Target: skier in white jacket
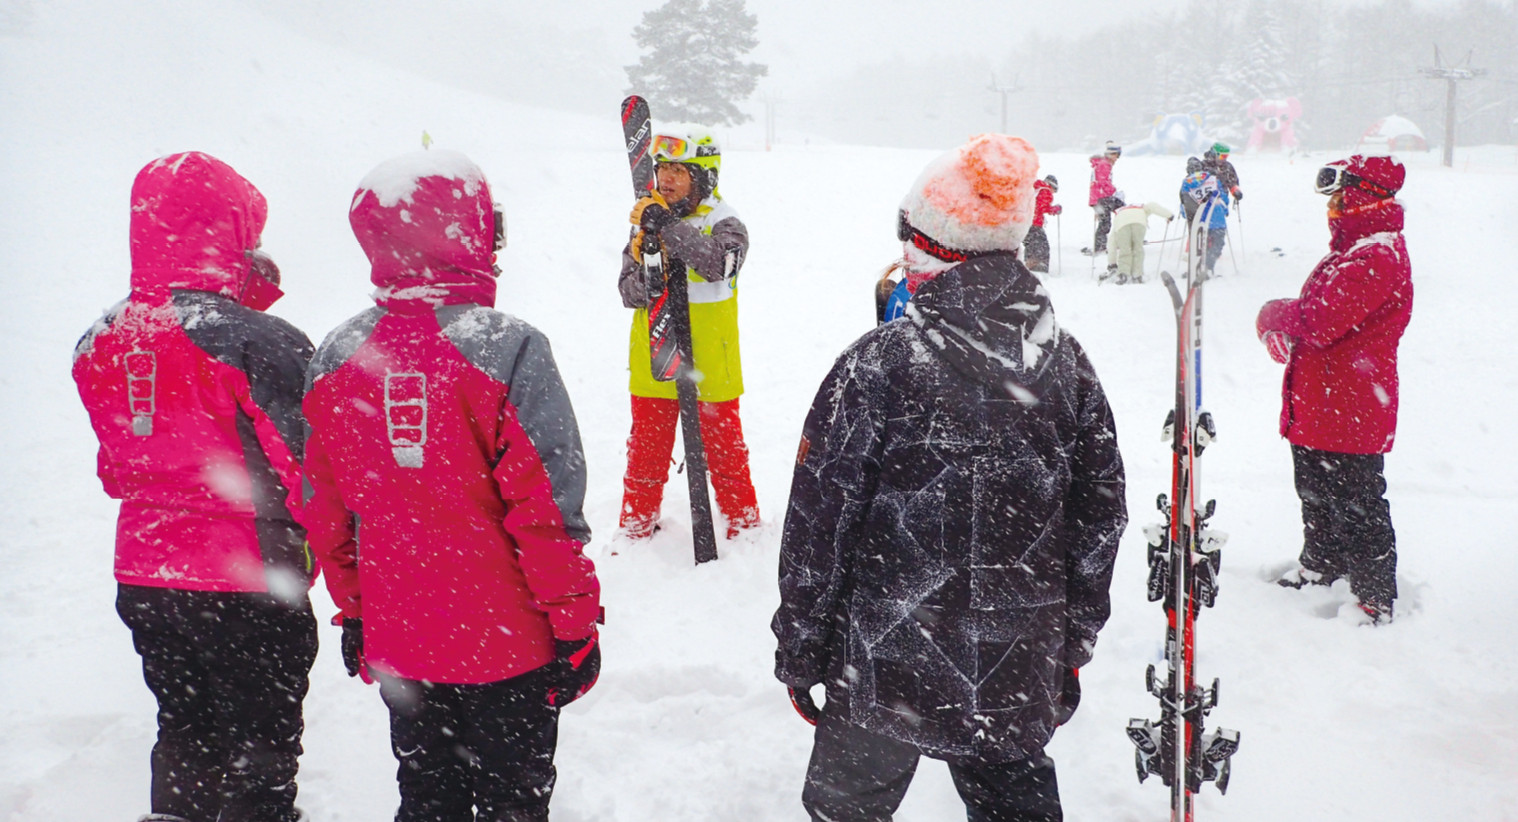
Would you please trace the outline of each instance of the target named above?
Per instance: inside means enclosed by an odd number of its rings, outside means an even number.
[[[1109,255],[1110,261],[1103,281],[1116,277],[1116,283],[1143,282],[1144,258],[1144,244],[1149,217],[1156,216],[1163,218],[1167,223],[1174,218],[1174,214],[1159,204],[1148,202],[1142,204],[1122,205],[1114,210]]]

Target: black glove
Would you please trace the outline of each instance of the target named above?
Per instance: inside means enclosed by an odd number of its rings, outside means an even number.
[[[798,688],[794,686],[788,686],[788,691],[793,707],[802,718],[811,725],[816,726],[821,717],[821,709],[814,701],[808,688]]]
[[[579,640],[555,640],[556,660],[550,664],[554,667],[553,680],[549,688],[548,699],[550,705],[561,708],[580,698],[592,688],[598,679],[601,663],[601,657],[597,634],[593,633],[590,637]]]
[[[632,215],[633,221],[645,231],[656,235],[665,227],[679,221],[678,217],[672,213],[661,197],[651,195],[640,199],[635,205]]]
[[[1232,193],[1236,203],[1241,203],[1243,198],[1241,189],[1235,188]]]
[[[362,618],[343,618],[342,623],[342,637],[341,644],[343,661],[349,677],[359,676],[365,684],[371,684],[373,680],[368,667],[364,649]]]
[[[1072,668],[1066,668],[1064,674],[1062,689],[1057,700],[1055,724],[1059,726],[1064,724],[1072,718],[1081,700],[1081,690],[1078,677],[1078,669]]]

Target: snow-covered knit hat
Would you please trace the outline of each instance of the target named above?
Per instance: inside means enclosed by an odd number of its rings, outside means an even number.
[[[957,262],[987,253],[1019,250],[1032,222],[1035,199],[1033,186],[1040,163],[1033,147],[1024,139],[998,134],[982,134],[971,138],[966,144],[935,159],[923,171],[901,204],[898,236],[909,246],[945,262]]]

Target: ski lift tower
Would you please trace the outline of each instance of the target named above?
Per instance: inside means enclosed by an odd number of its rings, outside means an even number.
[[[1467,67],[1444,67],[1438,47],[1435,46],[1435,67],[1422,69],[1421,73],[1432,79],[1441,79],[1447,82],[1447,94],[1445,118],[1445,133],[1442,165],[1452,168],[1455,137],[1457,84],[1461,81],[1474,79],[1486,75],[1486,70],[1468,68],[1473,53],[1468,53],[1465,63]]]
[[[1021,91],[1022,88],[1015,77],[1012,86],[1003,86],[998,84],[997,79],[993,73],[988,90],[1000,94],[1001,98],[1001,134],[1007,134],[1008,100],[1008,95]]]

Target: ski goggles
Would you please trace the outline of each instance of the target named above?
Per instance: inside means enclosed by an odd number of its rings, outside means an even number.
[[[1319,169],[1316,177],[1314,187],[1315,192],[1321,194],[1333,194],[1347,185],[1354,185],[1359,179],[1347,171],[1346,167],[1338,165],[1327,165]]]
[[[680,137],[668,135],[656,135],[653,139],[650,149],[650,153],[656,161],[675,162],[681,162],[695,158],[696,153],[695,147],[692,142]]]
[[[1320,169],[1315,180],[1314,190],[1321,194],[1332,194],[1346,187],[1357,187],[1383,199],[1392,196],[1392,191],[1349,172],[1345,165],[1331,164]]]

